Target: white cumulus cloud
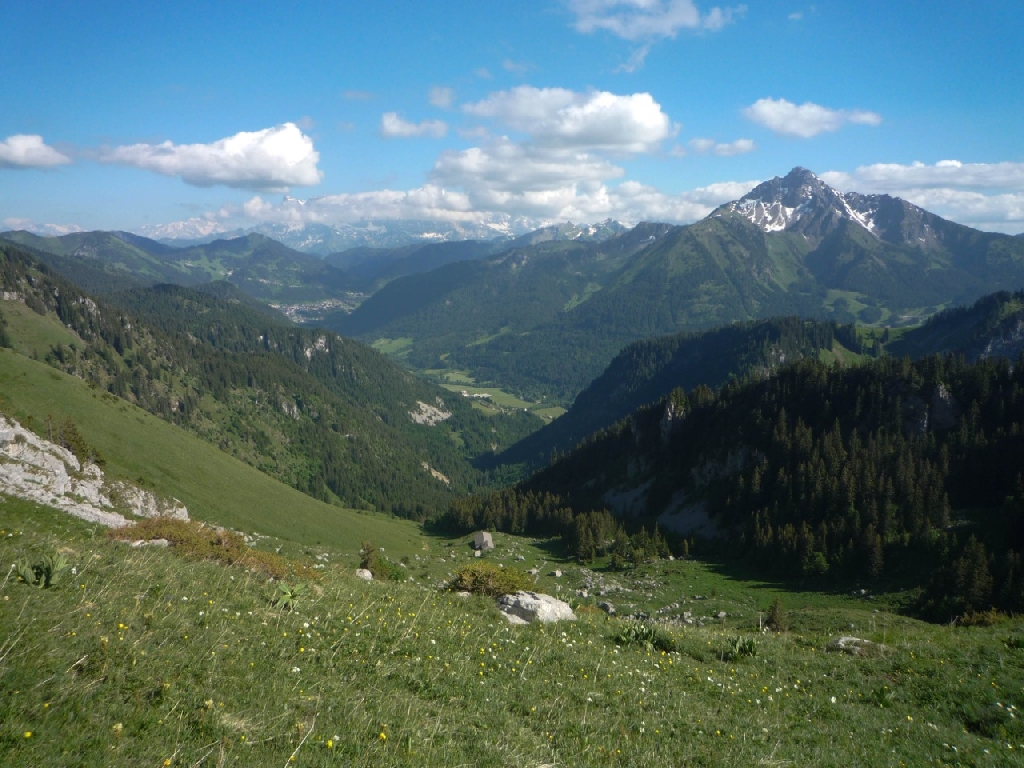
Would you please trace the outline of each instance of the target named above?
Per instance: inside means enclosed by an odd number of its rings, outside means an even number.
[[[630,180],[611,186],[599,180],[586,180],[558,185],[541,185],[526,189],[478,189],[462,192],[431,183],[409,190],[380,190],[324,196],[301,200],[289,197],[276,204],[257,196],[246,202],[241,211],[249,223],[270,223],[294,226],[311,223],[334,225],[384,219],[432,220],[480,224],[515,220],[533,228],[561,221],[591,222],[612,218],[628,224],[646,220],[676,223],[688,223],[705,217],[720,204],[740,197],[757,185],[756,181],[721,183],[668,195],[652,186]]]
[[[510,136],[478,127],[459,131],[461,136],[479,141],[476,146],[440,152],[425,184],[409,191],[390,189],[316,197],[302,202],[289,198],[277,205],[257,196],[245,204],[243,214],[251,220],[290,224],[313,222],[327,224],[386,218],[427,219],[481,223],[503,220],[528,221],[538,226],[560,220],[595,221],[611,217],[628,223],[643,220],[690,222],[709,214],[719,203],[745,195],[757,182],[728,182],[672,195],[625,178],[625,170],[614,158],[655,151],[677,131],[658,103],[647,93],[620,95],[600,91],[578,92],[566,89],[524,86],[492,93],[482,101],[463,105],[463,112],[516,135]],[[728,143],[713,143],[708,151],[724,155],[751,151],[754,142],[744,139]],[[392,113],[389,130],[398,135],[417,135],[425,124],[408,123]]]
[[[459,151],[446,151],[440,155],[431,174],[431,181],[440,186],[465,190],[472,207],[479,210],[492,210],[517,215],[543,216],[562,208],[576,195],[579,188],[599,184],[606,180],[621,177],[625,171],[604,158],[582,151],[521,144],[502,138],[482,147],[474,147]]]
[[[392,190],[388,189],[320,196],[304,200],[287,197],[280,203],[276,204],[257,196],[243,204],[243,212],[248,219],[263,223],[298,225],[313,223],[332,225],[379,219],[404,219],[458,221],[477,220],[480,214],[471,210],[467,196],[461,193],[444,189],[435,185],[429,184],[410,190]]]
[[[527,133],[539,145],[608,150],[635,153],[652,151],[659,143],[672,134],[673,128],[668,117],[649,93],[619,95],[603,91],[579,92],[561,88],[539,88],[523,85],[510,90],[493,93],[480,102],[464,105],[464,110],[477,117],[492,118],[515,130]]]
[[[746,5],[727,8],[713,7],[703,15],[692,0],[568,0],[569,9],[576,17],[574,25],[578,31],[588,34],[600,30],[607,31],[619,37],[633,41],[645,39],[672,38],[681,30],[719,30],[745,13]]]
[[[178,144],[168,141],[158,144],[136,144],[103,149],[98,158],[101,162],[131,166],[179,177],[187,183],[202,187],[221,185],[238,188],[277,190],[295,186],[317,185],[323,177],[318,168],[319,154],[314,148],[312,140],[302,132],[296,124],[291,122],[254,132],[244,132],[207,144]]]
[[[440,138],[446,135],[448,127],[444,121],[436,120],[425,120],[419,123],[414,123],[404,120],[395,111],[382,114],[381,125],[381,132],[383,136],[391,138],[402,138],[423,137]]]
[[[750,120],[771,130],[781,134],[803,138],[809,138],[824,132],[833,132],[847,124],[879,125],[883,118],[875,112],[860,110],[832,109],[809,102],[798,105],[784,99],[763,98],[742,110],[744,116]]]
[[[18,134],[8,137],[0,143],[0,168],[12,168],[16,169],[33,168],[47,168],[70,163],[72,159],[44,143],[42,136]]]
[[[428,100],[431,105],[441,108],[447,108],[451,107],[454,101],[455,95],[454,89],[449,87],[435,86],[428,91]]]
[[[752,139],[738,139],[732,142],[721,143],[709,138],[693,138],[687,143],[695,154],[711,154],[722,157],[729,157],[747,153],[756,150],[756,145]]]
[[[942,160],[932,164],[917,162],[907,164],[881,163],[858,167],[852,172],[831,171],[821,174],[822,179],[839,190],[866,193],[884,193],[905,199],[942,217],[980,229],[1015,234],[1024,230],[1024,163],[1011,162],[989,163],[966,163],[956,160]]]
[[[838,174],[834,172],[823,174],[822,178],[837,186],[860,183],[875,191],[883,191],[916,187],[962,186],[992,189],[1016,189],[1024,192],[1024,163],[1007,162],[993,163],[966,163],[956,160],[942,160],[932,164],[917,162],[905,164],[881,163],[858,167],[852,174]]]

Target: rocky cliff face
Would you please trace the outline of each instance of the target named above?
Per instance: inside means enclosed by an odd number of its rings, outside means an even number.
[[[979,357],[1005,357],[1014,362],[1024,351],[1024,315],[1017,316],[1008,318],[1006,322],[1002,323],[997,333],[990,338],[981,352]]]
[[[111,527],[123,526],[131,522],[127,515],[137,517],[165,516],[188,520],[187,508],[176,500],[162,500],[150,492],[122,482],[107,480],[99,467],[93,464],[82,466],[72,453],[60,446],[40,438],[10,418],[0,415],[0,493],[26,499],[62,510],[82,519]]]

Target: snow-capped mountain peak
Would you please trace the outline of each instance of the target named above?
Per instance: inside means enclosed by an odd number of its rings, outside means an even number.
[[[784,177],[776,177],[759,185],[741,199],[725,205],[722,209],[740,214],[767,233],[798,229],[805,234],[822,234],[844,218],[855,222],[877,236],[875,221],[879,200],[878,196],[866,196],[855,193],[844,194],[830,187],[809,170],[797,166]]]
[[[827,237],[841,227],[854,226],[879,240],[892,244],[927,249],[942,247],[944,242],[964,236],[964,227],[944,219],[900,198],[884,194],[866,194],[836,191],[808,170],[796,167],[784,177],[776,177],[759,185],[741,199],[719,206],[709,219],[731,213],[742,216],[766,233],[793,232],[813,240]]]

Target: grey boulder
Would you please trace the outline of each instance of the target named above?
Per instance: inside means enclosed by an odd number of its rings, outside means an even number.
[[[549,623],[566,620],[571,621],[576,620],[576,616],[568,604],[549,595],[526,591],[520,591],[515,594],[502,596],[498,600],[498,608],[509,622],[514,624],[529,623],[536,621],[543,623]]]

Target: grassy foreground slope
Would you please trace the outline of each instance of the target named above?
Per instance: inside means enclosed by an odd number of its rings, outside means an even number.
[[[319,502],[277,481],[174,426],[102,390],[7,349],[0,349],[0,409],[45,435],[48,416],[56,423],[70,416],[89,444],[107,459],[106,472],[186,503],[193,518],[306,544],[321,543],[356,551],[362,539],[372,538],[393,550],[410,551],[418,550],[419,531],[414,524],[386,516],[364,514]]]
[[[0,563],[61,550],[78,572],[57,587],[38,590],[7,574],[0,581],[0,752],[8,765],[162,766],[556,766],[947,765],[1004,766],[1024,764],[1024,724],[1017,709],[1024,694],[1024,635],[1020,622],[971,628],[928,625],[838,598],[829,607],[811,607],[815,622],[790,609],[793,631],[759,635],[748,617],[660,632],[675,648],[666,652],[613,638],[629,625],[587,609],[573,625],[510,627],[483,598],[464,599],[412,584],[361,583],[347,570],[330,565],[290,612],[272,604],[274,585],[236,568],[183,560],[167,549],[133,549],[105,539],[84,524],[14,500],[0,502]],[[854,633],[886,645],[870,655],[855,657],[826,649],[834,633]],[[680,573],[698,572],[696,564],[675,562]],[[728,655],[737,647],[753,648],[754,654]],[[754,641],[737,646],[736,636]]]

